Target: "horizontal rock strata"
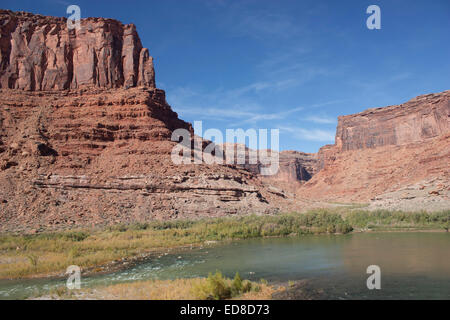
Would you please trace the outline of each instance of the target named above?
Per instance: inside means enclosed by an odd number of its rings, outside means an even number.
[[[233,214],[268,213],[277,212],[284,197],[283,193],[273,191],[249,171],[231,166],[207,165],[174,165],[171,159],[171,152],[176,143],[171,141],[171,133],[179,127],[192,132],[191,125],[181,120],[166,102],[163,90],[142,87],[126,89],[75,90],[59,92],[26,92],[19,90],[1,89],[0,132],[0,231],[17,231],[42,230],[145,221],[157,219],[192,218],[222,216]]]
[[[140,86],[155,87],[155,77],[152,58],[147,48],[143,48],[134,24],[125,25],[113,19],[93,18],[81,19],[81,29],[67,29],[67,18],[58,18],[4,10],[0,10],[0,24],[1,28],[0,47],[0,87],[33,91],[73,89],[87,87],[111,88]]]
[[[335,144],[322,147],[318,154],[318,165],[319,173],[298,190],[301,196],[332,200],[349,201],[369,201],[378,195],[387,192],[391,192],[427,179],[440,178],[448,181],[450,173],[449,169],[450,149],[450,90],[445,92],[420,96],[400,105],[366,110],[361,113],[347,116],[339,117]]]

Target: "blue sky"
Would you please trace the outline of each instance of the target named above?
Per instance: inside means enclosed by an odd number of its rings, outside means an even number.
[[[143,44],[155,59],[157,86],[166,90],[167,100],[182,119],[189,121],[202,120],[204,129],[217,128],[223,131],[227,128],[280,128],[280,148],[316,152],[322,145],[334,142],[337,116],[359,112],[368,108],[399,104],[421,94],[450,90],[450,1],[389,0],[385,1],[344,0],[266,1],[262,0],[236,1],[214,0],[116,1],[76,1],[48,0],[40,1],[2,0],[1,8],[29,11],[46,15],[65,16],[66,7],[70,4],[80,5],[82,17],[97,16],[112,18],[136,25]],[[369,30],[366,26],[366,9],[371,3],[381,7],[381,30]]]

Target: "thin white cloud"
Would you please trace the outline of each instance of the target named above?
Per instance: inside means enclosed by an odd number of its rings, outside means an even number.
[[[320,124],[334,124],[336,119],[324,116],[316,115],[312,115],[305,118],[301,115],[295,115],[302,111],[323,107],[328,105],[340,103],[345,100],[333,100],[315,104],[288,108],[284,106],[271,105],[269,108],[256,102],[254,94],[263,89],[272,90],[274,86],[269,86],[269,84],[261,82],[248,85],[241,88],[226,90],[219,89],[212,92],[206,92],[198,91],[188,87],[181,87],[171,90],[171,94],[167,98],[175,111],[179,113],[182,118],[189,118],[196,117],[196,120],[214,119],[219,121],[232,122],[234,126],[246,124],[256,124],[262,121],[285,120],[293,116],[297,117],[300,120],[304,120]],[[270,110],[277,110],[274,112],[267,112],[268,108]],[[252,90],[256,91],[251,94],[248,92]]]
[[[240,0],[236,1],[212,0],[203,0],[207,7],[217,15],[215,22],[225,32],[229,35],[236,37],[243,37],[259,41],[269,42],[277,42],[306,34],[310,32],[306,22],[296,16],[281,11],[276,9],[276,2],[274,6],[261,6],[259,0],[251,1]]]
[[[326,116],[316,116],[312,115],[305,118],[305,120],[311,122],[321,124],[336,124],[337,122],[336,118],[334,118]]]
[[[250,117],[254,116],[254,113],[237,110],[235,109],[233,110],[221,108],[208,107],[204,108],[189,107],[191,108],[176,108],[177,112],[183,115],[200,116],[200,118],[212,118],[217,120],[221,120],[240,119],[244,117]]]
[[[257,64],[257,67],[262,70],[277,69],[283,66],[292,61],[298,61],[305,58],[307,54],[311,54],[311,48],[303,46],[295,46],[286,51],[287,50],[282,51],[276,50],[278,51],[272,51],[268,54],[264,60]]]
[[[294,87],[300,83],[299,79],[291,78],[286,79],[277,80],[269,81],[261,81],[255,82],[245,86],[235,89],[229,90],[228,95],[236,97],[236,96],[240,96],[248,93],[255,92],[257,93],[264,90],[281,91],[289,88]]]
[[[239,17],[235,22],[233,30],[238,34],[249,36],[261,39],[266,39],[267,37],[286,38],[291,37],[299,32],[299,25],[292,21],[291,17],[285,15],[266,12],[258,12],[253,14],[247,14],[243,17]]]
[[[405,80],[411,77],[412,75],[412,73],[408,72],[402,72],[404,73],[400,73],[392,75],[388,80],[389,83],[398,81]]]
[[[285,132],[290,134],[293,137],[299,140],[303,140],[321,142],[333,142],[335,138],[335,133],[331,131],[327,130],[317,129],[309,129],[298,127],[281,126],[277,128],[279,128],[281,132]]]

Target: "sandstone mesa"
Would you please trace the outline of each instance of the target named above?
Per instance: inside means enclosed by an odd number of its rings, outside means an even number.
[[[100,18],[81,19],[81,30],[68,30],[65,19],[4,10],[0,10],[1,39],[0,44],[0,231],[19,231],[42,230],[166,219],[226,216],[234,214],[268,214],[291,210],[301,211],[313,207],[328,206],[330,202],[365,202],[376,208],[426,208],[441,209],[450,207],[449,163],[450,155],[450,91],[420,96],[401,105],[367,110],[357,114],[339,117],[335,144],[322,147],[316,155],[287,150],[279,153],[280,169],[274,177],[260,176],[260,165],[174,165],[169,156],[175,143],[170,138],[174,129],[183,128],[192,131],[192,126],[179,118],[166,101],[164,91],[156,88],[153,59],[142,45],[134,25],[124,25],[116,20]]]

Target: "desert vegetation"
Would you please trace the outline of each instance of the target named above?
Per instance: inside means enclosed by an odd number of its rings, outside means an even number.
[[[448,232],[450,225],[450,210],[429,213],[427,212],[408,212],[396,211],[380,210],[372,211],[354,210],[345,215],[345,221],[349,223],[354,228],[359,228],[377,230],[394,230],[398,229],[402,230],[409,229],[440,229]]]
[[[86,299],[153,300],[221,300],[226,299],[261,300],[270,299],[273,293],[283,289],[281,288],[275,289],[262,279],[260,282],[246,280],[242,280],[238,272],[233,279],[224,277],[220,271],[216,271],[216,273],[210,273],[207,278],[198,278],[167,280],[157,280],[139,281],[127,283],[123,283],[106,286],[100,286],[92,288],[75,290],[70,290],[63,286],[54,289],[49,292],[42,295],[37,295],[38,298],[51,299]]]
[[[186,246],[199,246],[211,241],[216,241],[265,237],[298,236],[309,234],[343,234],[351,232],[353,229],[362,230],[372,229],[377,230],[389,229],[400,230],[434,229],[449,230],[450,211],[431,213],[415,213],[380,211],[369,212],[358,209],[350,210],[346,209],[334,210],[319,209],[303,213],[293,213],[259,216],[254,215],[222,218],[194,220],[157,221],[127,225],[117,225],[102,229],[82,230],[26,235],[5,234],[0,236],[0,278],[18,278],[48,275],[61,275],[69,265],[77,265],[92,272],[109,271],[101,267],[114,262],[118,264],[127,259],[134,259]]]

